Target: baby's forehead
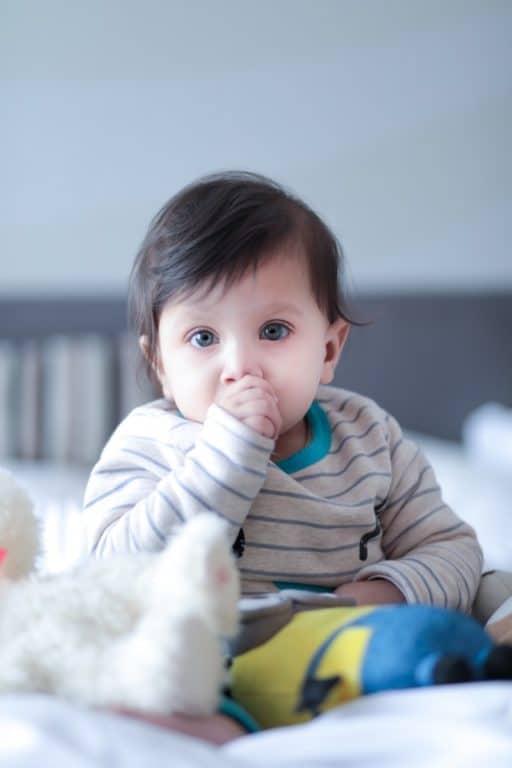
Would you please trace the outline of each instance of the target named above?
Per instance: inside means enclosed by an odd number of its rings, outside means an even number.
[[[244,296],[249,300],[259,300],[260,303],[283,304],[287,296],[293,300],[288,302],[291,307],[298,296],[313,293],[309,264],[301,253],[294,253],[286,250],[260,258],[258,262],[249,264],[242,269],[228,271],[224,274],[215,274],[204,278],[198,283],[184,289],[169,300],[169,302],[191,310],[213,308],[236,295]]]
[[[257,282],[261,276],[270,275],[274,278],[286,276],[287,281],[294,277],[298,279],[309,277],[311,268],[310,261],[301,243],[288,243],[272,249],[258,252],[246,258],[235,257],[232,263],[227,262],[223,263],[221,257],[219,269],[213,270],[198,283],[197,282],[186,292],[190,295],[195,294],[199,302],[213,291],[226,294],[229,290],[235,290],[242,284],[252,280]]]

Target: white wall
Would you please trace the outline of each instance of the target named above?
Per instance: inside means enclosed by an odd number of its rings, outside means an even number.
[[[502,0],[142,0],[0,0],[1,149],[0,293],[123,292],[134,253],[154,212],[181,186],[204,172],[234,167],[260,171],[286,183],[325,216],[344,244],[355,288],[413,288],[421,284],[437,288],[512,287],[511,80],[512,2]]]

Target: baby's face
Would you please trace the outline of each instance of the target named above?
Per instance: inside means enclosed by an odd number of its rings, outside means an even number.
[[[247,374],[264,378],[277,394],[282,421],[281,436],[301,423],[314,398],[319,383],[329,383],[332,379],[337,360],[347,329],[341,320],[331,325],[318,306],[311,289],[307,265],[304,258],[287,248],[268,259],[255,271],[249,270],[243,278],[228,288],[222,283],[207,292],[203,288],[182,300],[169,300],[162,312],[159,324],[159,377],[165,395],[174,401],[177,407],[186,418],[200,422],[204,421],[208,409],[223,389]]]

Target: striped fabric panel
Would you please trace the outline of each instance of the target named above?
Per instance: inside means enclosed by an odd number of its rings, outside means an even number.
[[[154,389],[142,374],[137,346],[131,336],[110,337],[98,335],[61,335],[48,336],[42,340],[28,339],[18,343],[0,339],[0,459],[47,460],[63,463],[91,466],[97,460],[106,441],[117,424],[134,407],[155,397]]]
[[[19,413],[20,420],[19,429],[19,451],[26,459],[36,459],[38,450],[38,425],[40,382],[40,353],[35,341],[28,341],[21,349],[19,375],[19,397],[18,401],[21,407]]]
[[[13,405],[11,398],[10,385],[14,378],[13,370],[14,358],[12,345],[5,341],[1,340],[0,343],[0,458],[12,455],[13,447],[11,436],[11,412]]]

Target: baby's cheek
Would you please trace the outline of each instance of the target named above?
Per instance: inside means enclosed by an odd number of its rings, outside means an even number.
[[[318,386],[314,385],[308,386],[296,386],[280,398],[278,405],[283,423],[280,432],[282,433],[294,426],[304,418],[316,396]]]
[[[209,400],[208,394],[201,390],[197,381],[190,380],[182,382],[180,386],[174,388],[174,399],[176,406],[182,415],[187,419],[199,422],[204,422],[208,408],[212,401]]]

